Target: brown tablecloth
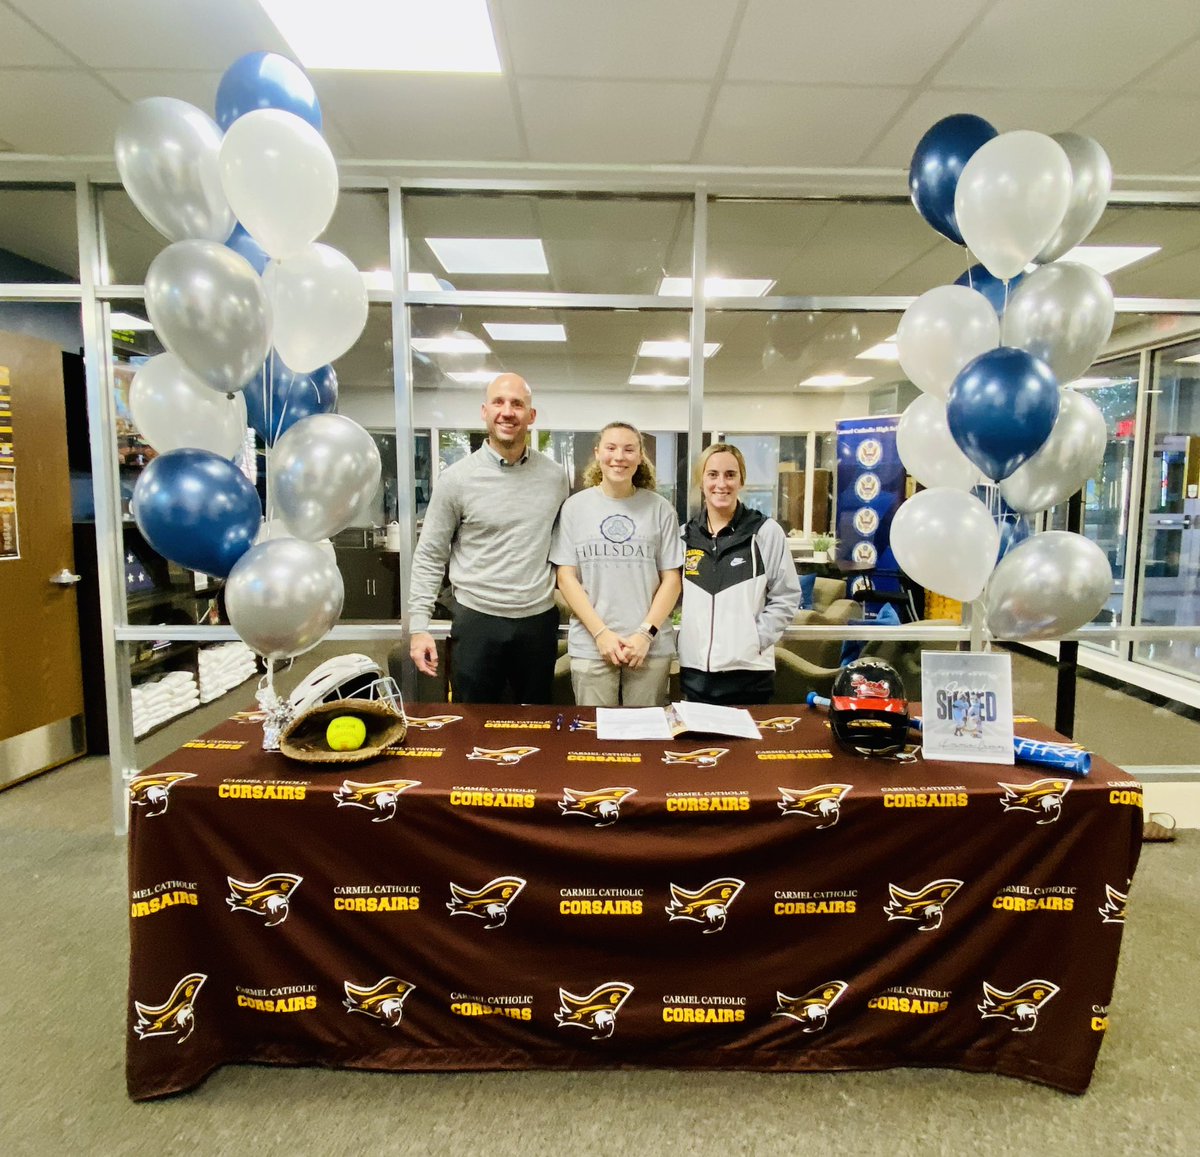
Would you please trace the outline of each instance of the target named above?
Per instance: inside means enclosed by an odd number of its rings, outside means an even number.
[[[131,784],[130,876],[131,950],[127,1068],[129,1095],[142,1100],[191,1088],[222,1063],[253,1062],[391,1070],[660,1067],[802,1071],[933,1065],[1006,1074],[1081,1093],[1088,1085],[1103,1037],[1142,822],[1140,787],[1099,757],[1085,780],[1038,768],[855,758],[831,747],[826,720],[806,708],[755,708],[763,738],[600,743],[590,709],[417,706],[406,746],[359,766],[304,765],[261,750],[261,725],[233,719],[152,767]],[[1034,724],[1017,730],[1043,739],[1054,735]]]

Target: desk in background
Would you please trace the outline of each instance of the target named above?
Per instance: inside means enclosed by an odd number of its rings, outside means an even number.
[[[856,759],[830,747],[826,721],[804,708],[755,708],[763,739],[598,743],[592,711],[443,705],[414,708],[408,743],[390,756],[353,766],[303,765],[261,750],[260,723],[231,720],[153,767],[131,784],[130,875],[131,949],[127,1066],[129,1095],[142,1100],[191,1088],[224,1063],[254,1062],[390,1070],[653,1067],[798,1071],[938,1066],[1019,1076],[1077,1093],[1086,1089],[1103,1039],[1142,821],[1139,786],[1099,757],[1088,780],[1059,780],[1034,768]],[[1048,739],[1047,728],[1018,729]]]

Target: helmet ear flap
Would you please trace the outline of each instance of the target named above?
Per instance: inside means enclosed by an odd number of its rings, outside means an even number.
[[[901,676],[888,662],[876,658],[865,658],[854,661],[839,671],[832,688],[830,716],[831,729],[841,745],[854,753],[866,755],[892,755],[904,750],[908,740],[909,720],[908,705]]]

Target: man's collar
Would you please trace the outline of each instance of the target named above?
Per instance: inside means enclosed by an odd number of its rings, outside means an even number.
[[[529,440],[527,436],[522,456],[515,462],[510,462],[501,455],[491,444],[489,439],[485,439],[483,447],[495,463],[502,468],[510,468],[524,463],[528,460],[530,452]]]

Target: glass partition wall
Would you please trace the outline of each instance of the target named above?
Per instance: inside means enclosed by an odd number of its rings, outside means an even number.
[[[367,279],[371,302],[367,331],[337,365],[339,408],[373,432],[387,465],[379,492],[336,547],[343,571],[362,583],[330,639],[335,646],[383,655],[401,642],[400,612],[416,532],[440,470],[480,444],[482,388],[502,369],[520,373],[535,387],[537,446],[563,464],[578,488],[597,431],[613,418],[631,422],[645,432],[663,492],[683,519],[698,504],[688,468],[705,443],[718,436],[741,446],[752,469],[746,498],[804,541],[835,526],[832,479],[839,419],[899,413],[916,394],[896,360],[893,335],[911,298],[964,272],[965,254],[929,230],[902,196],[832,198],[713,196],[702,191],[580,192],[481,178],[444,187],[424,177],[416,188],[384,176],[354,178],[324,239],[349,255]],[[1175,629],[1196,627],[1199,450],[1196,366],[1200,363],[1200,300],[1189,250],[1200,233],[1200,208],[1123,204],[1118,196],[1092,236],[1095,243],[1159,246],[1137,263],[1109,274],[1118,300],[1118,323],[1106,354],[1082,382],[1104,412],[1110,440],[1101,468],[1084,489],[1084,531],[1108,553],[1118,582],[1093,648],[1200,683],[1197,643]],[[70,300],[81,305],[101,572],[110,582],[102,600],[115,776],[128,777],[143,759],[128,723],[130,689],[157,646],[233,640],[211,585],[183,572],[170,578],[187,596],[187,619],[144,621],[123,569],[126,492],[141,451],[120,393],[138,363],[159,348],[145,318],[141,281],[163,244],[115,184],[93,184],[79,174],[38,199],[26,185],[0,186],[0,207],[11,207],[3,295],[10,301]],[[57,250],[34,224],[53,219]],[[1043,523],[1062,526],[1066,511],[1054,510]]]

